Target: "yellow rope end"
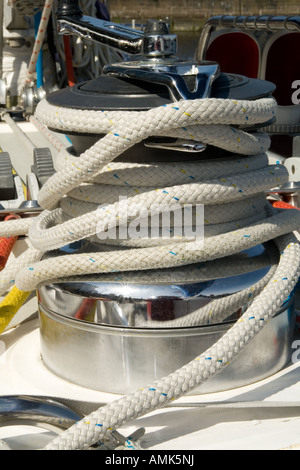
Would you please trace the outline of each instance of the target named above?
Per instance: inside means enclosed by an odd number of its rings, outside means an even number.
[[[31,292],[20,291],[15,285],[2,301],[0,304],[0,335],[4,331],[6,327],[7,327],[14,316],[18,311],[23,304],[27,299]]]

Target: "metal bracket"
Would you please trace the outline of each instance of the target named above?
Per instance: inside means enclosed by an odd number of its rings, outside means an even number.
[[[24,109],[24,115],[26,116],[34,114],[37,105],[40,101],[46,97],[46,93],[43,87],[41,87],[37,88],[36,86],[26,85],[22,91],[21,96],[21,104]]]
[[[21,216],[29,216],[38,215],[42,210],[36,200],[39,187],[36,176],[32,173],[27,175],[27,197],[30,197],[30,199],[26,201],[25,197],[22,180],[18,175],[14,175],[14,181],[16,193],[16,198],[9,200],[4,200],[0,201],[0,217],[10,214],[17,214]]]
[[[25,201],[25,197],[22,183],[21,179],[18,175],[14,175],[14,182],[16,193],[16,197],[15,199],[7,200],[0,201],[0,213],[1,215],[3,209],[9,210],[10,214],[12,209],[16,209],[17,208]]]
[[[277,188],[275,188],[268,192],[269,195],[279,195],[281,200],[297,208],[299,208],[300,181],[299,183],[299,181],[293,182],[294,181],[289,181],[289,182]]]
[[[138,440],[145,434],[145,428],[139,428],[131,435],[127,437],[125,437],[117,431],[115,429],[112,433],[112,437],[116,440],[117,446],[115,449],[116,450],[130,449],[135,450],[139,448]]]
[[[126,62],[105,66],[103,71],[105,75],[117,76],[125,78],[130,78],[163,85],[167,86],[174,100],[177,101],[182,99],[191,100],[210,96],[211,88],[214,81],[220,74],[220,66],[215,62],[205,61],[196,63],[192,63],[175,59],[162,62],[140,61],[142,62]]]
[[[156,149],[174,150],[179,151],[186,152],[197,153],[201,152],[205,150],[207,146],[202,142],[197,142],[192,140],[178,139],[173,140],[160,138],[160,139],[151,138],[144,142],[145,147]]]

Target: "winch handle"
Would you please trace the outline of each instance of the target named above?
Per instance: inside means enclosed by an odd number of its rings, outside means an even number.
[[[220,69],[217,63],[209,61],[193,63],[182,61],[176,57],[177,49],[177,36],[169,33],[168,25],[160,20],[148,20],[143,32],[118,24],[83,15],[77,0],[59,0],[56,14],[57,18],[58,33],[65,35],[75,35],[93,40],[100,43],[131,54],[140,54],[140,60],[125,61],[121,63],[104,66],[103,73],[115,76],[141,80],[165,85],[169,88],[170,94],[174,101],[182,99],[195,99],[209,97],[213,81],[220,75]],[[193,75],[195,79],[194,87],[191,91],[184,80],[189,75]]]
[[[177,35],[169,34],[169,30],[165,22],[158,20],[152,20],[148,21],[144,31],[136,30],[126,26],[92,17],[83,15],[82,11],[79,6],[78,0],[59,0],[56,13],[58,32],[65,35],[75,35],[86,38],[124,52],[134,55],[138,54],[149,57],[166,57],[171,56],[177,53]]]

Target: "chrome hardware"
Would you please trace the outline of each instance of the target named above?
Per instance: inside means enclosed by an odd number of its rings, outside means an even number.
[[[54,172],[53,162],[51,152],[49,148],[39,148],[33,147],[34,161],[31,172],[26,175],[26,189],[24,186],[22,180],[19,175],[13,174],[13,169],[9,155],[6,151],[1,153],[0,166],[0,216],[10,214],[17,214],[26,216],[36,214],[42,211],[37,201],[39,189]],[[1,115],[8,124],[15,124],[8,114]]]
[[[93,40],[133,55],[139,55],[135,60],[104,66],[103,73],[107,75],[153,83],[163,85],[167,87],[173,100],[177,101],[182,99],[189,100],[200,98],[209,97],[214,80],[220,75],[220,69],[218,63],[205,61],[193,63],[176,58],[177,48],[177,36],[170,34],[166,23],[160,20],[148,20],[144,31],[140,31],[124,26],[83,15],[77,1],[63,0],[58,3],[57,17],[58,31],[62,34],[73,34]],[[179,140],[171,144],[161,139],[158,144],[155,140],[146,142],[148,147],[191,152],[199,152],[205,150],[206,145],[201,142],[194,142]]]
[[[69,16],[61,18],[59,17],[57,21],[58,29],[58,33],[66,35],[75,35],[98,42],[116,49],[121,50],[129,54],[140,54],[143,50],[143,32],[135,31],[128,27],[119,25],[106,21],[83,15],[81,17]]]
[[[27,184],[26,188],[27,192],[27,197],[30,195],[31,199],[26,201],[25,197],[24,190],[21,178],[17,175],[14,175],[14,183],[16,195],[15,199],[8,200],[4,200],[0,201],[0,217],[10,214],[17,214],[21,216],[25,216],[38,215],[42,210],[38,203],[36,199],[39,188],[36,176],[31,172],[27,177]]]
[[[35,425],[39,424],[42,428],[50,429],[55,428],[60,429],[66,429],[83,417],[76,413],[66,406],[53,400],[23,396],[4,396],[0,398],[0,424],[16,424],[16,421],[33,421]]]
[[[31,115],[34,114],[35,109],[39,101],[40,101],[46,97],[46,93],[44,89],[41,87],[37,88],[36,86],[25,86],[22,92],[21,97],[21,105],[24,109],[24,112],[25,116]]]
[[[63,284],[62,288],[53,286],[43,287],[38,291],[42,301],[39,305],[41,344],[41,353],[44,366],[60,378],[87,388],[104,392],[121,394],[134,392],[141,384],[150,383],[178,369],[215,343],[233,325],[233,320],[217,324],[188,327],[158,327],[152,328],[146,325],[139,327],[124,325],[126,318],[130,321],[139,316],[139,311],[143,316],[151,302],[151,314],[158,313],[164,309],[166,299],[158,299],[157,309],[153,313],[155,301],[129,301],[125,298],[118,303],[114,300],[104,301],[100,299],[80,297],[79,292],[67,293]],[[237,358],[219,374],[193,391],[193,394],[222,391],[256,382],[277,372],[290,360],[291,346],[294,329],[294,320],[293,299],[290,299]],[[185,312],[189,312],[189,300],[174,299],[173,295],[170,299],[177,311],[178,304]],[[100,321],[93,323],[91,317],[98,315],[104,306],[103,316],[107,314],[114,324],[106,324]],[[139,286],[125,284],[120,286],[119,293],[127,296]],[[176,289],[169,286],[170,293],[179,295],[180,286]],[[93,287],[101,289],[101,283],[95,283]],[[201,304],[201,299],[197,297],[193,302]],[[73,308],[73,317],[68,315]],[[253,363],[253,350],[256,358]]]
[[[100,407],[104,403],[93,403],[64,399],[53,397],[13,395],[15,396],[4,396],[0,397],[0,426],[16,425],[21,424],[34,426],[60,433],[82,419],[88,414]],[[113,429],[110,439],[104,439],[104,442],[97,441],[90,448],[90,450],[122,450],[124,447],[129,449],[138,447],[138,442],[145,433],[145,428],[139,428],[127,437]],[[5,446],[5,441],[0,441],[1,450],[12,450],[9,446]],[[41,444],[44,445],[44,440]]]
[[[14,183],[16,194],[16,195],[15,199],[8,200],[4,201],[4,200],[0,201],[0,214],[4,214],[6,209],[10,214],[12,209],[20,208],[21,203],[26,200],[25,199],[24,192],[21,179],[18,175],[14,175]]]
[[[125,447],[129,449],[134,449],[135,447],[135,443],[136,443],[144,436],[145,432],[145,428],[138,428],[132,435],[125,437],[117,431],[113,430],[111,434],[114,439],[115,440],[117,445],[116,450],[121,450]]]
[[[157,140],[153,139],[153,140],[149,139],[143,144],[147,147],[157,149],[164,149],[180,151],[185,152],[189,152],[198,153],[204,151],[208,147],[204,143],[191,140],[177,139],[170,141],[170,139],[165,139],[167,140],[161,139]]]
[[[290,181],[285,184],[268,192],[268,194],[278,194],[283,202],[287,203],[295,207],[295,208],[299,208],[300,181],[295,182],[291,181]]]
[[[209,97],[214,80],[220,75],[220,69],[217,63],[207,61],[196,64],[182,61],[169,59],[162,62],[143,61],[139,62],[127,62],[105,66],[103,72],[108,75],[141,80],[164,85],[168,88],[171,95],[174,101]],[[146,147],[189,152],[201,152],[205,150],[207,146],[203,143],[189,140],[177,139],[173,142],[162,139],[156,140],[150,139],[145,143]]]
[[[15,214],[27,216],[39,213],[42,209],[37,202],[37,198],[39,187],[37,176],[33,173],[29,173],[27,176],[26,187],[26,192],[27,200],[25,196],[25,188],[23,187],[23,183],[19,175],[12,175],[12,167],[9,154],[3,152],[3,160],[0,166],[2,181],[1,179],[2,188],[0,204],[0,217],[10,214]]]
[[[173,34],[169,34],[169,30],[165,22],[158,20],[148,20],[144,31],[143,44],[143,55],[151,57],[155,57],[175,55],[177,52],[177,36]]]
[[[300,182],[298,181],[296,182],[290,181],[285,184],[281,186],[278,188],[273,189],[272,191],[268,191],[268,193],[288,194],[289,194],[300,190]]]
[[[42,212],[42,209],[38,204],[36,200],[33,200],[29,201],[23,200],[19,206],[5,207],[1,202],[0,205],[0,217],[11,214],[17,214],[21,216],[30,216],[37,215]]]
[[[21,216],[26,216],[37,215],[42,212],[42,208],[38,205],[36,201],[25,201],[25,203],[20,205],[19,207],[13,208],[5,208],[0,202],[0,217],[11,214],[17,214]],[[28,205],[26,204],[29,203]]]
[[[175,55],[177,51],[177,36],[169,33],[166,23],[160,20],[148,20],[144,32],[113,23],[82,15],[77,2],[60,1],[57,13],[58,32],[62,34],[72,34],[93,40],[128,53],[141,55],[137,60],[124,62],[113,65],[105,66],[104,74],[141,80],[166,85],[172,94],[174,100],[185,99],[192,99],[209,96],[212,83],[219,75],[220,71],[218,64],[211,62],[192,63],[179,60]],[[194,83],[186,84],[186,78],[194,78]]]
[[[212,85],[214,81],[220,74],[220,68],[218,64],[214,62],[204,61],[200,63],[191,63],[174,59],[158,61],[125,62],[118,64],[109,65],[104,67],[103,73],[107,75],[140,80],[165,85],[168,89],[174,101],[202,98],[210,96]],[[207,146],[201,142],[179,139],[176,140],[172,143],[168,140],[161,139],[157,141],[149,139],[145,145],[148,147],[189,152],[201,152],[205,150]]]
[[[121,25],[107,21],[83,15],[76,0],[71,4],[66,1],[60,1],[58,5],[57,16],[57,24],[59,33],[67,35],[73,34],[88,39],[92,40],[130,54],[141,54],[145,56],[156,57],[162,57],[176,54],[177,50],[177,36],[170,34],[165,23],[159,20],[149,21],[146,26],[145,31],[140,31]]]
[[[167,86],[175,102],[181,99],[196,99],[210,96],[211,87],[213,82],[220,74],[220,69],[218,64],[214,62],[206,61],[199,63],[192,63],[178,60],[178,59],[161,62],[157,61],[126,62],[105,66],[104,70],[104,74],[109,75],[142,80],[149,82],[161,84]]]
[[[38,204],[36,200],[26,200],[28,201],[23,201],[19,207],[20,210],[26,209],[24,210],[28,211],[41,210],[41,208]]]

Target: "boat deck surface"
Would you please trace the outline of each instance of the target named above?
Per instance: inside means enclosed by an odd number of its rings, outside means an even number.
[[[168,407],[148,414],[119,429],[125,437],[138,428],[143,427],[147,430],[141,441],[142,448],[146,450],[231,450],[257,450],[300,449],[300,385],[299,381],[300,361],[289,365],[283,370],[271,377],[251,385],[232,390],[205,395],[187,396],[182,397]],[[111,402],[120,396],[86,389],[58,378],[45,368],[40,356],[38,320],[33,319],[2,335],[0,345],[2,352],[0,357],[1,395],[25,395],[51,397],[102,404]],[[0,439],[4,439],[10,447],[30,449],[45,444],[55,436],[52,432],[22,425],[14,426],[0,427]]]

